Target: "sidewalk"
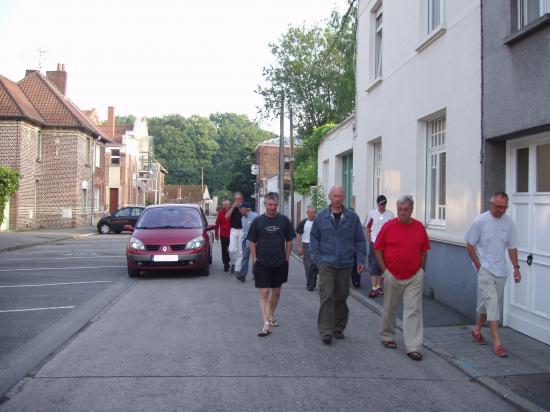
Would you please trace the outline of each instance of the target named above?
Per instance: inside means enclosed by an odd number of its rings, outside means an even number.
[[[44,229],[40,230],[19,232],[5,231],[0,232],[0,253],[12,250],[56,242],[61,240],[77,238],[94,235],[98,232],[94,226],[83,227],[62,229]]]
[[[501,328],[501,336],[504,344],[510,355],[506,358],[497,358],[493,352],[488,328],[484,327],[483,334],[489,343],[485,346],[480,346],[473,343],[470,333],[472,328],[471,322],[459,313],[431,299],[424,297],[423,302],[424,332],[424,346],[434,352],[472,378],[523,410],[532,411],[550,410],[550,347],[516,331],[507,327]],[[378,314],[382,314],[383,297],[368,298],[370,287],[368,274],[362,274],[362,287],[358,289],[352,287],[350,296],[357,300]],[[400,320],[402,316],[401,306],[397,312]],[[401,329],[401,321],[397,320],[397,326]]]

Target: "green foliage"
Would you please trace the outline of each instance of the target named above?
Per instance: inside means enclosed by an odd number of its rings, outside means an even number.
[[[222,189],[215,192],[215,195],[218,196],[218,209],[220,209],[222,204],[223,200],[228,199],[226,200],[232,201],[233,197],[233,192],[230,191],[225,189]]]
[[[300,193],[305,194],[309,193],[311,186],[316,186],[318,178],[317,175],[317,153],[320,142],[336,125],[333,122],[319,127],[316,127],[311,135],[304,138],[302,147],[298,148],[295,156],[294,183],[295,190]]]
[[[115,125],[133,125],[137,117],[131,114],[127,116],[115,116]],[[107,120],[105,120],[100,123],[104,125],[107,124]]]
[[[304,26],[298,27],[290,26],[287,32],[283,34],[277,42],[269,45],[275,58],[275,63],[263,69],[263,76],[268,86],[258,86],[257,91],[264,99],[264,106],[261,110],[261,114],[266,117],[274,117],[279,115],[281,97],[284,92],[285,106],[292,109],[294,122],[298,130],[298,134],[302,136],[311,134],[314,128],[329,122],[339,123],[353,112],[355,95],[355,48],[356,10],[355,1],[352,0],[348,11],[343,18],[335,10],[326,22],[309,27]]]
[[[326,194],[322,185],[317,185],[319,186],[312,186],[310,191],[310,195],[312,199],[312,204],[316,209],[318,211],[328,206],[328,199]]]
[[[4,217],[3,212],[6,204],[9,200],[12,194],[14,194],[19,188],[20,173],[8,166],[0,166],[0,224],[2,224]]]
[[[250,167],[255,161],[254,149],[259,142],[269,139],[275,135],[260,128],[258,124],[249,120],[247,116],[230,113],[214,113],[208,118],[196,115],[186,118],[176,114],[148,119],[149,135],[154,136],[155,148],[155,157],[168,169],[167,184],[201,184],[201,166],[204,171],[204,182],[209,188],[210,193],[216,193],[221,190],[238,191],[253,193],[254,176],[250,172]],[[251,192],[248,190],[252,179]]]

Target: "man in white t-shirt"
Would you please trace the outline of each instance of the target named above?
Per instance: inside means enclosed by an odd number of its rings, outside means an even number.
[[[371,290],[368,296],[372,298],[383,295],[383,290],[381,284],[382,274],[375,258],[374,253],[374,245],[377,236],[383,225],[394,218],[394,214],[390,211],[386,209],[387,201],[385,195],[381,195],[376,198],[377,208],[369,211],[364,223],[365,231],[365,235],[369,243],[368,256],[369,271],[371,279]]]
[[[508,195],[503,192],[495,192],[491,198],[489,211],[484,212],[476,218],[466,235],[468,253],[477,271],[478,279],[478,290],[477,295],[479,318],[472,332],[472,337],[477,344],[483,345],[487,343],[480,332],[486,319],[488,321],[495,354],[500,357],[507,356],[507,352],[501,343],[498,330],[500,315],[500,305],[508,275],[508,270],[505,254],[506,248],[514,269],[514,279],[516,283],[521,282],[521,274],[519,269],[517,249],[517,237],[514,222],[505,212],[508,207]]]
[[[312,291],[315,289],[318,272],[316,265],[312,263],[309,248],[311,227],[316,214],[316,209],[312,206],[307,206],[306,212],[307,218],[302,220],[298,225],[296,230],[298,245],[298,255],[303,257],[303,261],[306,278],[306,286],[308,291]]]

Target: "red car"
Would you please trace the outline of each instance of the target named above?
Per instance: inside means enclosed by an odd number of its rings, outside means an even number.
[[[212,238],[209,232],[215,229],[215,225],[208,225],[204,214],[200,206],[189,204],[162,204],[149,206],[143,211],[135,227],[125,227],[125,231],[131,229],[132,233],[126,248],[128,274],[131,278],[138,276],[140,271],[155,270],[200,271],[200,274],[207,276],[212,259]]]

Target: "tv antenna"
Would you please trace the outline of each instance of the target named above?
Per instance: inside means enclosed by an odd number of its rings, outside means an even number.
[[[45,60],[45,55],[50,52],[50,50],[46,50],[43,46],[37,49],[38,55],[38,65],[39,71],[42,71],[42,65]]]

